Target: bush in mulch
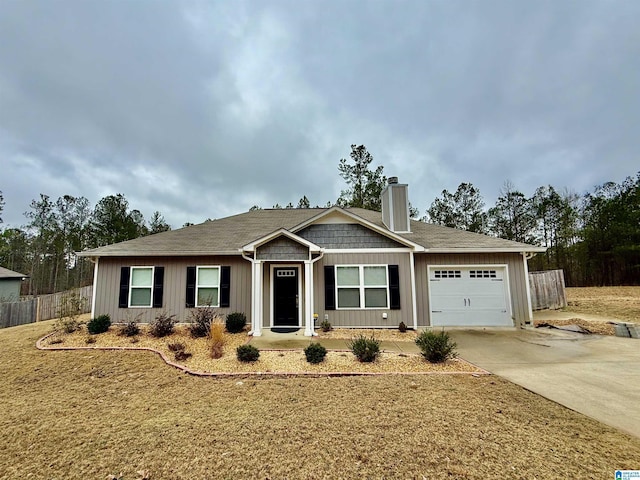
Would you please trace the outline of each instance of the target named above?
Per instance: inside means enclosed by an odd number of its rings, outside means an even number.
[[[111,325],[110,315],[104,314],[91,319],[87,324],[87,329],[90,334],[98,334],[103,333],[107,331]]]
[[[307,361],[312,364],[317,364],[321,363],[324,359],[327,353],[327,349],[317,342],[313,342],[304,349],[304,353]]]
[[[230,334],[239,333],[243,331],[246,323],[246,315],[241,312],[234,312],[227,315],[225,323],[226,329]]]
[[[373,337],[368,337],[364,335],[360,335],[349,342],[348,347],[360,362],[372,362],[376,360],[380,353],[380,342]]]
[[[237,347],[236,351],[237,359],[242,362],[254,362],[259,359],[260,353],[258,349],[252,345],[246,344]]]
[[[169,315],[165,312],[161,313],[151,322],[149,332],[152,336],[160,338],[160,337],[164,337],[172,334],[176,323],[175,315]]]
[[[444,331],[437,333],[435,333],[429,330],[425,330],[416,338],[415,342],[420,349],[423,356],[431,363],[442,363],[449,359],[456,357],[456,343],[452,341],[448,333]]]

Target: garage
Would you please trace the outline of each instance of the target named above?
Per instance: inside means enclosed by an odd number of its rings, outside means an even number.
[[[506,266],[500,265],[480,266],[432,266],[428,267],[429,283],[429,297],[431,326],[514,326],[511,314]]]

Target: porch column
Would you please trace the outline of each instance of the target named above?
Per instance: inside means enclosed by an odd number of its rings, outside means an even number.
[[[252,281],[253,279],[252,288],[252,326],[253,336],[261,336],[262,320],[262,314],[263,310],[262,305],[262,287],[263,265],[261,261],[257,261],[253,264]]]
[[[312,265],[310,260],[304,261],[304,292],[305,306],[304,313],[305,327],[304,336],[312,336],[314,335],[312,293]]]

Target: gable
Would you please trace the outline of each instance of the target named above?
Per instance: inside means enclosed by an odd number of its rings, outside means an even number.
[[[308,260],[309,256],[309,251],[308,247],[297,242],[285,236],[280,236],[256,248],[256,260]]]
[[[353,223],[326,223],[324,224],[313,224],[306,227],[297,233],[297,235],[323,248],[334,249],[389,248],[406,248],[406,246],[401,244],[362,225]]]

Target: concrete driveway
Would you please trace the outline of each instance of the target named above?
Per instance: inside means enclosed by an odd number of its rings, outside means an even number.
[[[640,340],[559,332],[546,333],[540,329],[514,330],[485,329],[481,330],[450,330],[450,334],[458,344],[458,352],[461,357],[495,374],[505,378],[534,392],[611,426],[640,437],[640,344]]]

